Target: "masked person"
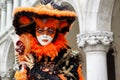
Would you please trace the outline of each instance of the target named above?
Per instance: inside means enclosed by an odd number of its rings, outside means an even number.
[[[65,8],[60,8],[60,6],[57,7],[50,4],[45,4],[47,5],[41,4],[35,7],[19,7],[14,10],[14,14],[13,24],[15,28],[16,32],[19,36],[20,38],[16,43],[17,47],[16,48],[16,53],[18,60],[19,70],[16,71],[15,75],[15,79],[18,80],[83,80],[83,78],[81,68],[81,57],[79,51],[73,50],[69,47],[68,43],[64,37],[66,33],[67,32],[68,32],[71,25],[75,19],[76,18],[76,14],[72,11],[66,10],[63,9]]]

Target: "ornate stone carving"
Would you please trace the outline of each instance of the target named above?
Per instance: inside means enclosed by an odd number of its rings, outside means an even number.
[[[77,35],[77,39],[78,47],[81,48],[82,48],[88,45],[92,46],[95,45],[99,44],[108,45],[113,41],[113,33],[112,32],[104,31],[96,31],[98,32],[87,33],[83,34],[79,34]]]

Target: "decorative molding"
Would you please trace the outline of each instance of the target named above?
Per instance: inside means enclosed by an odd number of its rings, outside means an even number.
[[[78,46],[79,48],[83,48],[87,46],[87,45],[92,46],[99,44],[103,44],[105,46],[110,45],[110,44],[113,40],[113,33],[112,32],[104,31],[98,31],[96,32],[86,33],[82,34],[78,34],[77,36],[77,40]]]

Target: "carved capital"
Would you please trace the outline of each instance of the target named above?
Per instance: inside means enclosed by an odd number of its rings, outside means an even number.
[[[105,46],[111,45],[110,44],[113,40],[113,33],[112,32],[104,31],[98,31],[96,32],[88,33],[82,34],[78,34],[77,36],[77,40],[78,46],[79,48],[83,48],[89,45],[90,46],[94,46],[98,44],[103,44]]]

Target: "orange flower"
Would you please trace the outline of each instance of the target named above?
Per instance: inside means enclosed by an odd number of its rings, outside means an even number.
[[[26,75],[27,71],[27,70],[24,69],[23,71],[16,71],[15,75],[15,79],[18,80],[27,80],[27,73]]]

